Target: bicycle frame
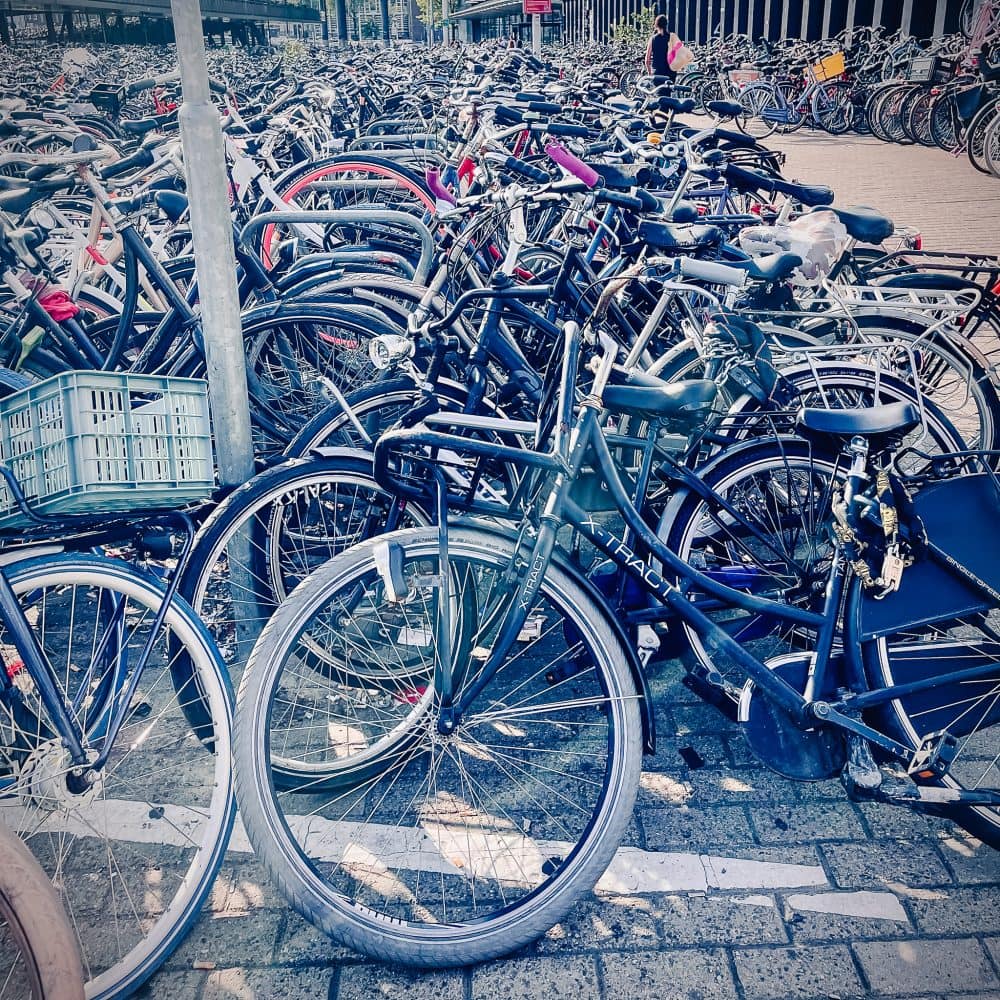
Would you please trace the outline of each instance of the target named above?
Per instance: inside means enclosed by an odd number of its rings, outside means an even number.
[[[747,679],[804,731],[826,723],[867,741],[902,763],[912,760],[912,750],[860,721],[860,711],[886,704],[902,696],[954,682],[971,680],[996,671],[993,663],[874,691],[867,689],[859,644],[850,624],[856,620],[862,587],[850,568],[841,543],[836,539],[821,613],[736,590],[693,568],[671,552],[645,523],[621,481],[601,428],[602,405],[598,393],[584,398],[576,421],[566,421],[573,396],[564,368],[560,409],[561,427],[551,454],[523,453],[520,461],[553,474],[552,486],[541,504],[536,536],[507,609],[502,614],[496,640],[474,681],[456,690],[452,673],[446,573],[442,573],[442,596],[438,627],[441,654],[435,662],[435,685],[440,694],[439,731],[450,733],[499,669],[525,623],[555,549],[557,532],[570,524],[657,601],[659,607],[641,613],[642,622],[662,621],[675,616],[694,629],[713,653],[732,660]],[[767,615],[790,624],[815,630],[817,637],[805,691],[800,692],[745,649],[685,595],[692,584],[730,607]],[[652,561],[638,554],[625,538],[607,529],[568,496],[575,480],[587,458],[594,462],[628,530],[652,555]],[[867,445],[852,441],[853,458],[844,493],[848,511],[854,510],[854,497],[867,478]],[[447,563],[447,512],[443,476],[437,471],[440,563]],[[610,372],[614,351],[607,352],[595,384],[601,386]],[[507,450],[484,443],[470,450],[499,455]],[[841,620],[847,622],[847,641],[837,653]],[[420,442],[440,445],[448,436],[429,434]],[[659,561],[680,583],[667,579],[653,561]],[[567,360],[579,346],[566,343]]]

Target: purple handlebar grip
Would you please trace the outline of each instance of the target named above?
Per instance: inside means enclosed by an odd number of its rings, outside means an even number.
[[[546,146],[545,152],[554,162],[590,188],[596,186],[600,181],[600,175],[592,168],[559,144],[553,143]]]
[[[431,168],[426,171],[426,179],[429,190],[437,200],[443,201],[452,206],[457,206],[457,200],[453,194],[445,187],[441,180],[437,169]]]

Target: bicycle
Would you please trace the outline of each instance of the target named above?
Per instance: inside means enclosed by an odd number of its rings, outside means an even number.
[[[190,517],[164,508],[203,497],[212,487],[210,451],[198,443],[195,427],[207,428],[207,406],[191,408],[190,384],[90,372],[73,376],[77,390],[60,382],[33,386],[5,400],[5,407],[21,406],[9,436],[23,445],[12,467],[0,464],[0,536],[5,540],[0,595],[0,821],[28,845],[58,891],[82,955],[88,997],[108,999],[132,993],[168,958],[198,915],[224,857],[235,814],[231,761],[232,691],[216,647],[199,618],[177,594],[177,573],[166,575],[158,563],[174,559],[182,570],[194,531]],[[77,421],[91,420],[92,457],[75,465],[71,498],[53,493],[60,465],[74,446],[72,435],[49,443],[41,453],[23,444],[36,430],[35,411],[57,393],[62,413],[83,410]],[[157,479],[179,447],[185,453],[172,484]],[[126,460],[121,441],[144,437]],[[132,560],[94,553],[99,547],[112,547]],[[174,417],[176,437],[161,428]]]
[[[276,613],[255,647],[239,690],[236,746],[238,798],[250,839],[293,906],[327,934],[372,956],[424,967],[482,961],[526,944],[562,917],[608,866],[630,822],[642,752],[654,745],[653,708],[643,664],[663,622],[678,621],[697,633],[717,664],[743,679],[740,714],[750,746],[764,765],[798,781],[841,777],[852,796],[946,814],[993,844],[1000,842],[1000,791],[991,782],[997,651],[994,538],[946,531],[956,508],[965,532],[999,488],[993,473],[944,478],[910,500],[891,464],[897,442],[920,418],[907,403],[856,411],[800,411],[799,427],[814,449],[755,502],[779,521],[785,509],[830,510],[832,528],[821,551],[812,555],[812,602],[801,603],[780,579],[762,588],[735,563],[719,572],[682,561],[646,523],[638,508],[652,459],[626,487],[618,473],[603,424],[610,414],[675,420],[681,396],[655,384],[613,385],[616,348],[605,342],[596,349],[593,382],[575,410],[573,388],[581,337],[577,325],[567,325],[559,399],[548,419],[547,448],[524,453],[428,427],[390,430],[375,446],[375,477],[398,495],[436,501],[440,523],[366,541],[317,570]],[[534,487],[524,492],[523,518],[512,529],[481,520],[448,522],[449,488],[435,451],[520,461]],[[739,553],[747,523],[740,507],[724,503],[701,526],[702,545]],[[610,588],[597,589],[558,540],[571,527],[616,571]],[[573,499],[583,468],[595,472],[625,530]],[[761,620],[782,623],[789,641],[774,655],[744,647],[748,627]],[[311,763],[315,778],[288,793],[275,783],[274,768],[289,759]],[[884,776],[874,755],[906,770],[914,785]],[[709,612],[720,607],[743,612],[734,632]],[[955,709],[956,685],[983,684]],[[933,468],[948,471],[978,457],[967,452]],[[326,701],[328,671],[339,682],[337,703]],[[622,601],[636,589],[648,599]]]

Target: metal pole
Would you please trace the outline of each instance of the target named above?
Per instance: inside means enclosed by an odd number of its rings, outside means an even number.
[[[388,0],[379,0],[379,5],[381,25],[381,37],[384,45],[388,46],[390,39],[390,21]]]
[[[933,31],[934,37],[941,37],[944,33],[946,20],[947,6],[947,0],[937,0]]]
[[[182,140],[196,264],[215,443],[220,480],[224,486],[245,483],[254,473],[245,355],[235,274],[236,268],[227,178],[218,113],[211,100],[199,0],[170,0],[184,100],[178,114]]]
[[[532,14],[532,53],[537,57],[541,55],[542,41],[542,23],[540,14]]]

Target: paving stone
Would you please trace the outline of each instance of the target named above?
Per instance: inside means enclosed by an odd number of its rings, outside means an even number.
[[[386,997],[392,1000],[461,1000],[464,995],[464,985],[463,974],[457,970],[442,972],[420,972],[386,965],[373,964],[343,967],[340,972],[337,1000],[381,1000]]]
[[[671,808],[640,808],[648,850],[691,850],[702,853],[755,844],[755,838],[744,810],[740,807],[727,807],[700,809],[684,805]]]
[[[328,1000],[332,972],[328,970],[276,968],[266,969],[249,969],[234,968],[214,971],[209,974],[202,1000],[268,1000],[279,997],[283,1000]],[[174,1000],[184,1000],[182,994]]]
[[[704,734],[673,736],[667,734],[661,735],[658,727],[657,740],[657,752],[654,757],[645,759],[643,763],[644,769],[678,775],[702,768],[730,767],[731,763],[726,741],[720,736]]]
[[[155,974],[135,995],[136,1000],[158,1000],[158,998],[173,998],[173,1000],[197,1000],[201,997],[208,976],[208,972],[188,971],[165,971]]]
[[[850,942],[868,939],[883,939],[889,937],[904,937],[913,934],[913,927],[909,920],[903,921],[859,917],[799,910],[788,910],[785,914],[785,923],[792,941],[796,943],[839,942]]]
[[[275,954],[275,962],[279,964],[311,964],[320,963],[329,964],[345,960],[356,960],[357,953],[338,944],[292,910],[288,909],[285,914],[286,918],[280,931]]]
[[[794,783],[762,767],[754,769],[710,770],[700,770],[688,773],[686,780],[691,784],[693,792],[690,802],[691,806],[730,805],[796,801]]]
[[[697,701],[690,704],[675,704],[670,706],[669,715],[672,722],[672,728],[664,732],[664,736],[689,736],[696,734],[718,735],[724,733],[735,733],[738,727],[712,706],[704,702]]]
[[[659,924],[663,908],[660,897],[630,896],[602,897],[578,902],[566,918],[547,932],[533,948],[536,953],[545,954],[587,950],[655,948],[661,944]]]
[[[589,1000],[600,996],[595,960],[588,956],[561,956],[504,960],[477,967],[472,972],[472,1000],[578,1000]],[[349,1000],[342,993],[337,1000]]]
[[[895,897],[882,892],[866,893],[851,891],[841,892],[822,890],[814,893],[807,891],[783,893],[778,905],[793,941],[805,943],[821,941],[846,941],[905,936],[913,934],[913,926],[905,909]]]
[[[875,839],[915,840],[922,842],[939,839],[949,831],[950,825],[936,817],[931,817],[905,808],[875,803],[856,803],[852,807],[859,811]]]
[[[956,881],[962,884],[1000,883],[1000,852],[989,847],[962,831],[956,835],[944,838],[939,843],[939,850],[946,863],[954,873]]]
[[[991,938],[987,938],[984,942],[993,959],[995,965],[1000,969],[1000,937],[993,937]]]
[[[694,795],[693,785],[681,774],[660,773],[644,770],[640,776],[638,803],[642,805],[663,806],[675,806],[687,804]]]
[[[993,888],[951,889],[942,891],[941,898],[933,899],[912,899],[909,904],[920,931],[935,935],[968,935],[986,933],[1000,933],[1000,894]]]
[[[972,940],[946,940],[938,941],[922,939],[913,941],[856,943],[854,950],[875,994],[890,994],[923,993],[931,986],[935,993],[995,989],[1000,983],[979,942]]]
[[[275,911],[261,911],[253,914],[230,916],[203,915],[194,926],[180,946],[167,962],[169,968],[191,968],[194,961],[210,961],[229,967],[248,965],[266,965],[272,958],[283,913]]]
[[[805,842],[810,843],[822,840],[864,840],[865,833],[860,821],[847,804],[819,802],[801,805],[776,804],[768,807],[750,807],[751,820],[758,840],[763,844]]]
[[[213,889],[211,900],[211,910],[218,914],[231,914],[246,913],[261,909],[284,909],[287,904],[271,880],[266,868],[261,862],[246,861],[241,863],[227,862],[219,871]]]
[[[669,946],[696,944],[703,945],[747,945],[771,943],[788,943],[788,937],[773,898],[767,895],[731,895],[711,894],[706,896],[694,895],[681,895],[660,897],[660,918],[664,942]]]
[[[828,947],[813,947],[757,949],[738,949],[733,952],[737,972],[747,997],[788,999],[799,997],[843,997],[864,996],[865,991],[855,971],[848,948],[843,945],[832,945]]]
[[[950,875],[931,845],[886,841],[875,843],[841,844],[823,844],[820,848],[838,886],[845,888],[876,888],[889,883],[901,883],[907,886],[939,885],[951,882]]]
[[[606,996],[611,1000],[626,998],[634,1000],[729,1000],[736,997],[737,993],[724,953],[720,951],[689,950],[683,951],[643,952],[624,955],[608,954],[602,958]]]

